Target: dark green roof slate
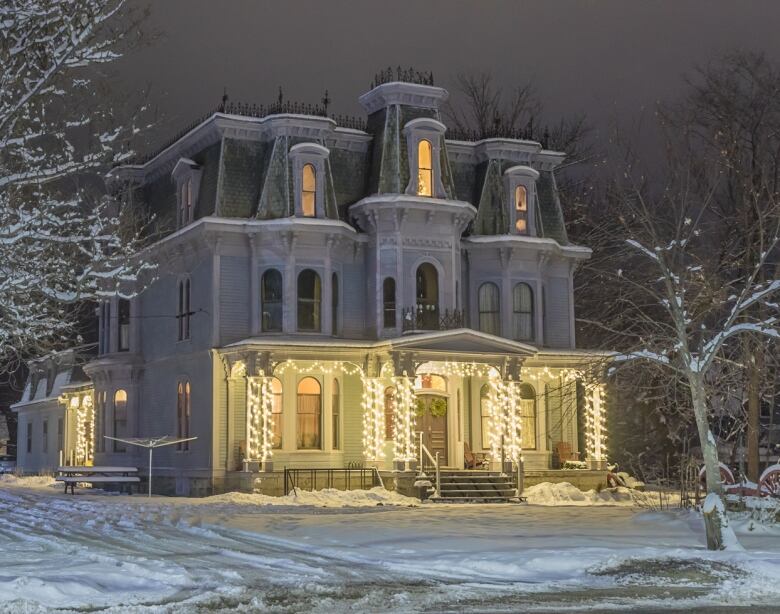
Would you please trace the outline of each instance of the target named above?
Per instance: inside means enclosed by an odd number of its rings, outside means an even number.
[[[217,210],[220,216],[227,217],[246,218],[251,216],[256,209],[260,194],[260,187],[265,170],[271,145],[267,142],[225,138],[222,147],[221,173],[218,205]]]

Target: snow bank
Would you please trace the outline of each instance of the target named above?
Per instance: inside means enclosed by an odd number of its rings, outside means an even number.
[[[245,505],[310,506],[336,508],[357,507],[394,506],[410,507],[420,505],[420,501],[380,487],[375,487],[369,490],[355,490],[345,491],[334,489],[325,489],[317,491],[307,491],[295,488],[289,495],[276,497],[265,495],[233,492],[205,498],[201,500],[203,504],[218,503]]]
[[[582,491],[570,483],[566,482],[555,483],[543,482],[525,489],[523,493],[529,504],[551,506],[561,505],[580,506],[639,506],[644,507],[657,505],[659,501],[658,494],[641,492],[623,487],[605,488],[598,492],[594,490]],[[665,499],[664,504],[670,503]]]
[[[18,476],[11,474],[0,474],[0,487],[7,486],[12,486],[26,488],[44,488],[61,486],[50,476]]]

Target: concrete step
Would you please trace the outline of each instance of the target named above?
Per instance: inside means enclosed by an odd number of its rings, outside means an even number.
[[[428,499],[432,503],[446,503],[457,504],[480,503],[519,503],[523,501],[514,497],[494,496],[495,497],[486,496],[464,497],[441,497]]]

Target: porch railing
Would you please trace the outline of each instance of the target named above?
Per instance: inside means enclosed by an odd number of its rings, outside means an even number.
[[[462,310],[446,310],[442,313],[436,306],[419,304],[414,307],[406,308],[402,310],[402,332],[451,330],[464,327],[464,319]]]
[[[376,467],[353,468],[288,468],[284,467],[284,494],[286,495],[296,488],[300,488],[313,491],[324,488],[335,488],[339,490],[367,490],[376,486],[382,486],[382,480]]]
[[[424,455],[427,456],[433,465],[435,474],[435,486],[432,498],[438,498],[440,494],[440,475],[439,452],[437,450],[434,457],[423,443],[423,432],[418,432],[419,438],[419,460],[419,472],[418,477],[422,478],[426,476],[424,468]]]

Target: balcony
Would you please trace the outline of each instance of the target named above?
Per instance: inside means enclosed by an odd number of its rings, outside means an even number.
[[[445,310],[442,314],[437,305],[425,304],[419,304],[414,307],[406,308],[402,311],[402,333],[430,331],[439,331],[463,328],[464,324],[463,312],[459,310]]]

